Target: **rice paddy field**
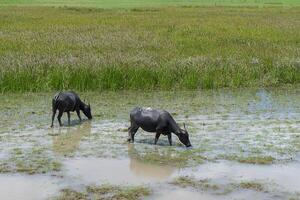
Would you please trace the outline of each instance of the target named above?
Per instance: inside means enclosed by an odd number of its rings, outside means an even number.
[[[120,90],[143,90],[196,89],[279,86],[289,84],[295,85],[300,83],[300,50],[299,46],[300,30],[300,11],[298,6],[233,7],[229,6],[222,7],[216,6],[178,6],[111,9],[56,6],[31,6],[25,6],[0,6],[0,92],[41,92],[65,89],[71,89],[79,91]]]

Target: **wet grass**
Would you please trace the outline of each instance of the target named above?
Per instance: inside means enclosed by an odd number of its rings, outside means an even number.
[[[212,183],[212,181],[207,179],[199,180],[189,176],[180,176],[175,179],[171,182],[170,183],[177,186],[184,187],[190,187],[199,190],[206,191],[210,191],[210,192],[215,194],[222,195],[228,194],[234,191],[241,190],[239,189],[244,189],[251,190],[259,192],[272,192],[267,190],[266,190],[264,185],[262,183],[254,181],[244,181],[239,183],[231,182],[223,184],[217,183],[219,184]],[[281,192],[280,195],[282,195]]]
[[[227,195],[231,197],[230,194],[236,193],[236,192],[245,190],[249,190],[260,193],[268,194],[270,199],[299,199],[299,192],[294,192],[286,191],[281,187],[279,185],[275,185],[271,183],[263,183],[260,181],[253,180],[251,181],[243,181],[239,182],[230,180],[228,181],[215,183],[211,180],[207,179],[197,179],[193,177],[189,176],[179,176],[171,181],[170,184],[180,187],[186,188],[190,188],[202,191],[208,192],[215,195],[225,195],[224,198]],[[270,187],[271,184],[274,187]]]
[[[152,193],[151,192],[148,188],[142,186],[128,187],[113,186],[109,185],[103,185],[105,186],[95,187],[88,187],[87,190],[88,192],[93,193],[96,197],[96,199],[113,199],[117,200],[121,199],[136,200],[146,196],[148,196]]]
[[[215,191],[220,189],[220,187],[218,185],[210,183],[210,181],[206,179],[202,180],[197,180],[192,177],[184,176],[180,176],[171,182],[171,184],[176,185],[182,187],[191,187],[202,190],[211,190]]]
[[[45,173],[49,172],[58,171],[61,169],[61,163],[55,159],[51,157],[45,153],[45,150],[41,148],[25,149],[15,148],[8,158],[4,159],[1,160],[0,165],[0,173],[14,173],[19,172],[17,173],[34,174]]]
[[[64,89],[68,89],[84,91],[91,90],[137,90],[219,88],[225,87],[274,86],[300,83],[299,52],[298,42],[300,25],[297,20],[300,16],[299,8],[270,7],[266,8],[246,7],[179,7],[157,8],[154,13],[148,9],[132,10],[106,10],[79,8],[74,9],[66,8],[32,7],[0,7],[1,28],[0,41],[0,92],[49,91]]]
[[[78,200],[98,199],[105,200],[137,200],[150,195],[152,191],[148,188],[143,186],[126,186],[106,185],[102,185],[100,186],[87,186],[86,188],[86,192],[80,192],[70,189],[65,189],[61,190],[60,196],[55,199],[60,200],[69,200],[67,199]]]
[[[1,162],[0,165],[0,173],[7,173],[11,172],[11,171],[10,167],[8,163],[5,163]]]
[[[258,191],[264,191],[264,186],[260,183],[252,181],[253,182],[242,182],[238,185],[240,188],[253,190]]]
[[[298,200],[300,197],[300,193],[298,192],[289,196],[289,200]]]
[[[232,160],[237,161],[241,163],[254,164],[261,164],[263,165],[272,164],[276,159],[271,156],[263,156],[265,155],[259,156],[249,156],[245,157],[247,156],[237,156],[234,155],[230,156],[226,156],[224,157],[228,160]]]
[[[59,196],[54,199],[57,200],[86,200],[88,199],[88,195],[85,193],[80,192],[67,188],[66,189],[62,189]]]

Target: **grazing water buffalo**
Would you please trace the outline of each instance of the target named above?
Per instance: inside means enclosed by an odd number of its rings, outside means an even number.
[[[151,132],[156,132],[155,140],[155,144],[156,144],[161,134],[168,136],[169,144],[172,145],[172,138],[171,133],[174,133],[179,139],[186,147],[190,147],[191,145],[189,138],[188,132],[180,128],[173,118],[170,113],[164,110],[157,110],[149,108],[143,109],[145,108],[135,107],[130,113],[130,119],[131,125],[128,130],[129,134],[128,141],[134,142],[134,136],[140,126],[144,131]]]
[[[88,105],[81,101],[78,95],[74,92],[70,91],[71,92],[60,92],[56,94],[52,100],[52,112],[53,110],[51,127],[53,127],[53,122],[55,117],[56,111],[56,110],[60,110],[57,118],[59,122],[60,126],[62,126],[61,119],[63,112],[67,112],[68,116],[68,123],[70,126],[70,112],[72,112],[76,111],[77,114],[80,121],[81,121],[80,113],[80,109],[83,112],[88,119],[92,119],[91,110],[90,105]]]

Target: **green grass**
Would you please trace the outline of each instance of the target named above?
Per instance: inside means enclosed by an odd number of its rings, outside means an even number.
[[[61,167],[61,163],[57,160],[51,157],[47,157],[45,150],[45,149],[36,147],[31,149],[25,150],[18,148],[13,149],[13,150],[10,155],[9,158],[3,159],[0,161],[0,173],[17,173],[15,172],[21,173],[32,174],[45,173],[57,171],[60,171]]]
[[[206,179],[202,180],[196,180],[195,178],[186,176],[180,176],[172,181],[171,184],[176,185],[182,187],[191,187],[202,190],[218,190],[220,189],[218,185],[210,183],[210,181]]]
[[[136,200],[141,199],[150,195],[152,191],[148,188],[143,186],[129,186],[107,185],[101,185],[99,186],[87,186],[86,188],[87,192],[79,192],[72,189],[67,188],[60,191],[60,195],[56,198],[54,199],[61,200],[87,200],[91,199],[112,200]]]
[[[266,192],[264,193],[272,192],[265,188],[264,184],[256,181],[244,181],[237,183],[233,182],[224,184],[215,184],[211,182],[211,181],[207,179],[200,180],[193,178],[195,177],[184,176],[180,176],[171,181],[170,184],[172,184],[183,188],[190,187],[199,190],[205,191],[209,191],[209,190],[215,194],[223,195],[237,191],[243,189],[251,190],[259,192]]]
[[[228,5],[232,6],[233,5],[239,5],[237,6],[244,5],[250,6],[257,5],[272,5],[289,6],[300,5],[300,2],[297,0],[120,0],[62,0],[1,0],[0,5],[16,5],[53,6],[82,6],[87,7],[110,8],[122,8],[143,7],[147,7],[168,6],[199,5],[220,5],[224,6]]]
[[[245,189],[249,189],[258,191],[262,191],[264,190],[264,186],[260,183],[252,181],[248,181],[250,182],[241,182],[238,186],[241,188]]]
[[[156,89],[186,89],[259,86],[274,86],[300,83],[300,39],[300,26],[299,22],[300,14],[300,8],[274,7],[263,8],[251,7],[180,7],[105,10],[94,8],[69,8],[29,7],[0,7],[0,92],[47,91],[69,89],[84,91],[89,90],[104,90],[137,89],[147,90]]]
[[[74,190],[69,188],[66,188],[61,190],[59,196],[55,198],[52,199],[55,200],[86,200],[88,199],[88,195],[86,193],[80,192]]]
[[[272,164],[276,159],[271,156],[265,156],[261,155],[263,156],[246,156],[248,157],[240,156],[225,156],[226,159],[240,162],[241,163],[254,164],[258,164],[265,165]]]

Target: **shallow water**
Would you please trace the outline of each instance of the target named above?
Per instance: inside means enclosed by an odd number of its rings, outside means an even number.
[[[178,173],[181,175],[188,175],[192,174],[199,179],[206,179],[218,181],[225,183],[248,181],[250,182],[253,181],[264,183],[271,183],[273,188],[280,187],[281,190],[285,191],[296,192],[300,192],[300,175],[299,171],[300,167],[300,163],[296,162],[283,164],[261,165],[245,164],[241,164],[233,162],[223,161],[215,163],[209,163],[201,165],[192,169],[185,169]]]
[[[48,176],[38,175],[30,176],[32,175],[24,175],[14,174],[16,175],[8,174],[0,175],[0,199],[7,200],[15,200],[19,199],[26,200],[36,200],[45,199],[49,197],[58,193],[60,186],[58,185],[59,181],[55,179]]]
[[[79,158],[74,159],[69,159],[63,162],[66,169],[66,175],[69,176],[80,179],[80,181],[87,185],[100,183],[121,184],[132,184],[136,185],[140,184],[158,182],[162,181],[166,181],[176,171],[174,167],[169,166],[157,165],[149,163],[144,163],[138,160],[118,159],[89,158]]]
[[[159,192],[151,197],[147,198],[150,200],[179,200],[187,199],[204,200],[222,200],[243,199],[271,199],[270,195],[261,193],[257,193],[252,191],[248,191],[246,190],[242,191],[234,192],[229,195],[215,195],[197,191],[193,191],[184,189],[167,189],[169,190],[164,190]]]
[[[151,188],[153,193],[148,199],[179,199],[183,196],[193,199],[253,199],[279,199],[291,197],[298,199],[300,174],[300,87],[274,89],[243,89],[237,90],[153,92],[146,93],[132,92],[82,93],[81,97],[91,102],[94,119],[79,122],[75,113],[71,114],[71,127],[66,126],[68,117],[63,116],[64,127],[59,127],[56,120],[54,128],[50,128],[51,108],[51,98],[53,94],[46,93],[38,94],[8,94],[0,96],[0,116],[2,120],[0,124],[0,199],[16,199],[17,195],[35,199],[35,194],[43,199],[55,196],[58,190],[70,187],[80,191],[86,186],[93,184],[100,185],[104,183],[134,185],[145,185]],[[126,142],[129,123],[128,113],[136,106],[163,108],[169,111],[180,125],[186,122],[193,148],[188,150],[183,147],[177,138],[173,135],[173,146],[169,147],[167,137],[161,136],[156,147],[154,144],[154,134],[139,130],[136,135],[134,145]],[[216,195],[214,191],[209,191],[175,186],[169,183],[178,176],[189,176],[201,180],[206,179],[225,188],[243,181],[253,181],[261,183],[267,188],[267,193],[248,189],[235,189],[225,194]],[[6,193],[6,188],[14,188],[14,192]],[[43,183],[47,186],[47,190],[42,187]]]

